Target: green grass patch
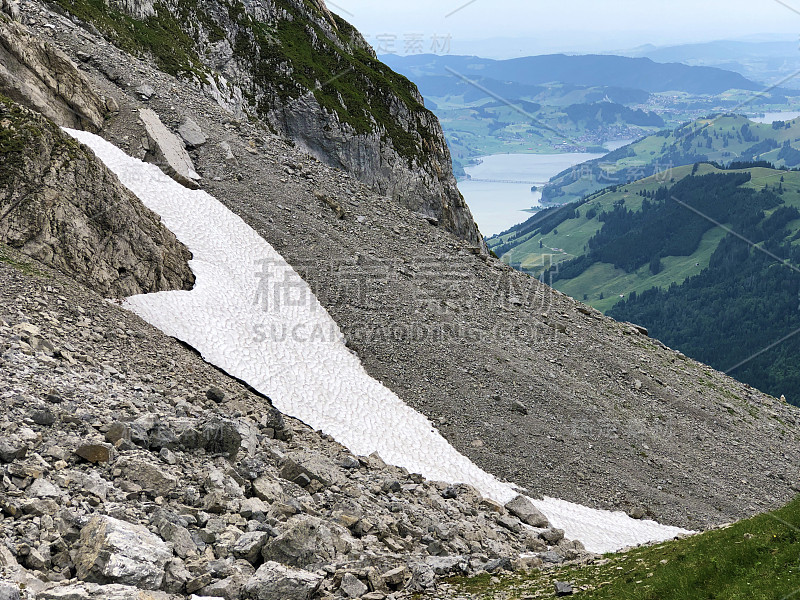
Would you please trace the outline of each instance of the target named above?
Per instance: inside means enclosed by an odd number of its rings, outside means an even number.
[[[453,581],[457,588],[485,600],[502,597],[511,600],[554,597],[553,581],[568,581],[576,588],[575,598],[599,600],[786,600],[800,596],[800,497],[778,511],[739,522],[729,527],[650,547],[636,549],[623,554],[607,556],[601,564],[503,578],[500,587],[487,577]]]

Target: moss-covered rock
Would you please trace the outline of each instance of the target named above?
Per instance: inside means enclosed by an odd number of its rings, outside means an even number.
[[[194,277],[188,266],[190,253],[160,221],[159,217],[146,208],[97,158],[91,151],[64,133],[52,121],[0,95],[0,242],[18,250],[22,254],[58,269],[105,296],[119,297],[173,289],[192,289]]]

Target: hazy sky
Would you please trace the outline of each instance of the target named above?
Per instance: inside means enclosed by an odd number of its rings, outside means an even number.
[[[328,0],[329,8],[355,25],[379,51],[393,49],[398,53],[418,53],[421,42],[426,51],[450,43],[452,53],[469,53],[470,49],[495,48],[498,54],[512,55],[521,53],[626,49],[649,43],[656,45],[722,39],[738,39],[766,34],[780,34],[783,39],[800,39],[800,0],[605,0],[471,0],[402,0],[391,2],[376,0]],[[514,39],[502,44],[477,42],[493,38]]]

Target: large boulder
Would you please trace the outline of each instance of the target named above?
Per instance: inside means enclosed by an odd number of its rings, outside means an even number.
[[[305,451],[300,451],[289,454],[281,470],[281,477],[304,486],[316,480],[325,487],[333,485],[346,485],[347,479],[336,464],[327,458],[319,454]]]
[[[267,562],[259,568],[255,575],[244,585],[244,598],[256,600],[309,600],[319,587],[323,580],[322,576],[302,570],[290,568],[276,562]]]
[[[195,170],[192,160],[188,153],[182,140],[165,127],[156,113],[150,109],[140,109],[139,113],[140,119],[144,126],[149,139],[149,147],[148,156],[170,176],[183,185],[192,189],[197,189],[200,176]]]
[[[124,478],[137,484],[144,489],[152,492],[157,495],[164,496],[177,489],[178,483],[177,478],[168,473],[162,468],[143,459],[123,457],[116,462],[116,467],[120,469]]]
[[[535,507],[529,499],[519,494],[516,498],[506,504],[505,508],[517,517],[523,522],[533,527],[542,528],[549,527],[549,523],[545,515]]]
[[[304,568],[311,568],[334,561],[338,558],[350,552],[353,546],[353,541],[348,531],[342,527],[309,515],[297,515],[287,522],[285,530],[282,534],[265,545],[262,551],[262,555],[265,561],[276,561],[287,565]]]
[[[20,600],[20,594],[19,589],[16,585],[4,583],[0,582],[0,600]]]
[[[165,542],[150,532],[147,528],[122,521],[106,516],[94,516],[82,530],[76,553],[75,562],[78,579],[95,583],[115,583],[129,585],[148,590],[156,590],[161,587],[167,562],[172,559],[172,550]]]

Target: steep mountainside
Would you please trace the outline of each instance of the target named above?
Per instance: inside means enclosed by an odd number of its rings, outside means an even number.
[[[232,122],[229,114],[198,96],[194,88],[129,57],[84,32],[76,39],[71,27],[58,26],[52,39],[69,53],[91,55],[84,64],[101,94],[114,94],[120,105],[119,117],[109,120],[103,135],[134,155],[141,156],[142,127],[132,110],[146,104],[175,130],[191,113],[210,141],[191,152],[207,189],[267,239],[308,280],[370,372],[412,406],[432,418],[451,443],[485,469],[541,493],[599,507],[647,510],[647,514],[672,524],[693,527],[751,514],[758,506],[775,505],[789,499],[793,480],[777,449],[791,456],[798,449],[792,409],[661,347],[626,326],[615,323],[495,261],[475,256],[470,248],[420,217],[358,185],[353,179],[289,150],[256,123]],[[144,80],[156,91],[145,103],[136,90]],[[773,418],[781,418],[783,438],[772,430]],[[119,75],[113,82],[103,74],[113,67]],[[786,482],[764,473],[784,473]],[[735,438],[740,446],[722,443]],[[727,412],[733,396],[734,414]]]
[[[81,21],[92,24],[123,49],[153,57],[162,70],[193,82],[239,118],[257,117],[329,166],[346,169],[377,192],[392,197],[408,208],[439,220],[446,229],[480,247],[484,247],[481,236],[457,188],[448,148],[436,117],[425,108],[416,86],[378,61],[369,45],[351,25],[326,10],[323,0],[264,0],[227,3],[211,0],[194,3],[135,0],[114,3],[111,8],[99,0],[58,0],[60,6]]]
[[[288,600],[329,597],[339,589],[396,598],[432,587],[437,576],[457,574],[541,564],[541,559],[518,560],[521,552],[555,553],[559,561],[587,558],[581,547],[548,528],[549,543],[500,506],[485,500],[472,487],[439,484],[383,463],[379,456],[355,457],[335,441],[276,411],[266,399],[202,361],[196,353],[71,280],[0,245],[0,491],[0,598],[17,600],[21,597],[42,600],[181,600],[200,597]]]

